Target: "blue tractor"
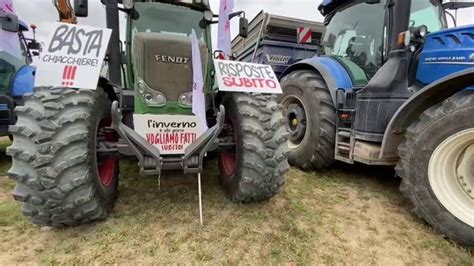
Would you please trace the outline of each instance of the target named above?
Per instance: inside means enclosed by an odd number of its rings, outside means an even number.
[[[324,0],[319,9],[325,18],[326,32],[323,37],[321,55],[301,61],[289,67],[282,75],[282,85],[284,92],[281,98],[287,119],[287,127],[291,135],[289,142],[290,153],[289,158],[290,163],[303,169],[320,169],[330,167],[336,160],[351,164],[357,162],[369,165],[384,165],[395,166],[397,175],[402,178],[401,191],[414,205],[414,212],[440,232],[465,245],[474,247],[474,25],[447,29],[446,15],[449,8],[453,9],[474,6],[473,3],[444,3],[440,0]]]
[[[26,38],[23,34],[29,30],[28,25],[21,21],[14,15],[0,12],[0,23],[1,29],[10,32],[19,33],[14,37],[19,39],[22,54],[21,58],[12,55],[5,51],[0,51],[0,136],[8,136],[8,125],[13,125],[16,119],[13,110],[15,106],[23,104],[23,95],[32,91],[34,86],[34,77],[36,68],[31,65],[33,57],[39,55],[40,45],[35,39]],[[36,27],[32,26],[34,32]]]

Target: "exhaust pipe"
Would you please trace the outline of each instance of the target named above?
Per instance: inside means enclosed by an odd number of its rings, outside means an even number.
[[[120,34],[119,17],[118,0],[102,0],[106,8],[106,20],[107,28],[112,30],[110,41],[108,47],[108,53],[109,75],[109,81],[113,84],[117,86],[122,87],[121,71],[121,57],[122,59],[120,48]]]

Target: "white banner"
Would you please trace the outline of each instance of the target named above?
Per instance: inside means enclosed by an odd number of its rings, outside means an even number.
[[[11,14],[15,14],[15,9],[12,0],[0,0],[0,11],[3,12],[9,13]]]
[[[158,148],[163,155],[184,154],[185,149],[199,138],[201,134],[201,130],[200,119],[196,116],[174,115],[162,115],[140,114],[134,114],[134,130],[151,144]]]
[[[89,89],[96,89],[97,83],[100,73],[110,37],[111,33],[110,29],[92,27],[61,23],[57,23],[50,35],[39,60],[37,62],[37,69],[35,86],[54,86],[69,87]]]
[[[205,94],[202,68],[201,54],[199,49],[199,45],[194,28],[191,35],[192,43],[192,55],[193,77],[193,82],[192,105],[192,110],[194,114],[200,118],[202,127],[200,132],[204,132],[208,130],[206,116]]]
[[[271,66],[259,64],[215,59],[216,77],[220,91],[239,92],[272,93],[270,94],[281,94],[282,90],[279,82]]]
[[[226,57],[226,58],[230,58],[232,54],[231,40],[232,42],[231,33],[230,20],[229,16],[232,12],[234,7],[234,0],[220,0],[220,5],[218,22],[218,41],[217,46],[218,50],[222,50]]]
[[[17,32],[10,32],[4,31],[0,26],[0,52],[4,51],[14,56],[19,59],[22,59],[22,51],[21,51],[19,35]],[[6,13],[15,15],[15,9],[13,4],[11,0],[0,0],[0,12],[4,12]]]

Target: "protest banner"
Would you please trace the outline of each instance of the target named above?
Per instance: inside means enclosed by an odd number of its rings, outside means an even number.
[[[274,94],[281,94],[282,90],[279,82],[271,66],[259,64],[215,59],[216,77],[220,91],[241,92],[269,93]]]
[[[97,83],[100,73],[110,37],[111,33],[110,29],[92,27],[60,23],[57,23],[47,40],[46,45],[39,60],[37,62],[37,70],[35,86],[54,86],[69,87],[89,89],[96,89]]]
[[[202,133],[201,128],[200,119],[196,116],[174,115],[162,115],[134,114],[134,130],[151,144],[158,148],[163,155],[184,154],[185,149],[191,144],[197,140]]]

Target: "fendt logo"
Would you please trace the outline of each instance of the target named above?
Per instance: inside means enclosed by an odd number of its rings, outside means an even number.
[[[190,58],[184,57],[175,56],[159,55],[155,55],[155,60],[158,62],[168,63],[177,64],[187,64],[190,60]]]

